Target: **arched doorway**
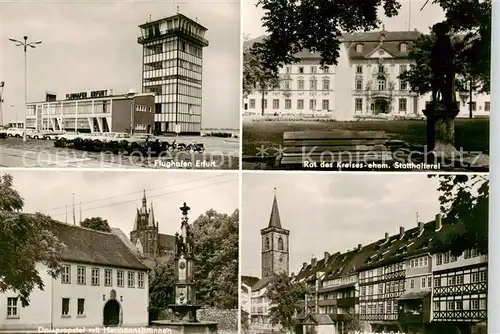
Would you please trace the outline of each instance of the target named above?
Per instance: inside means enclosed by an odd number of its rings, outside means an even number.
[[[374,113],[377,114],[384,114],[389,113],[389,105],[386,99],[382,98],[376,98],[374,102]]]
[[[105,305],[103,311],[103,325],[106,326],[118,326],[120,322],[120,305],[116,300],[112,299],[110,299]]]

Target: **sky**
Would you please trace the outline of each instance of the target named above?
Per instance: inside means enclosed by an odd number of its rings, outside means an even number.
[[[142,205],[143,190],[145,189],[149,208],[152,201],[155,218],[159,223],[159,233],[174,234],[180,229],[181,212],[179,209],[185,201],[191,209],[189,216],[191,222],[208,210],[213,209],[220,213],[232,214],[238,207],[239,202],[238,181],[238,174],[230,172],[223,173],[183,171],[154,172],[126,171],[87,171],[69,170],[61,171],[25,169],[7,172],[14,177],[14,187],[25,200],[23,211],[29,213],[39,212],[47,214],[58,221],[66,222],[66,205],[68,213],[68,223],[73,223],[73,192],[75,200],[75,213],[77,224],[80,220],[80,206],[82,210],[82,219],[93,217],[101,217],[108,220],[109,226],[120,228],[127,236],[132,230],[137,209]],[[44,182],[39,182],[43,178]]]
[[[290,231],[290,272],[298,273],[304,261],[310,263],[312,257],[323,258],[325,250],[331,254],[355,248],[359,244],[365,245],[383,238],[386,231],[391,235],[398,234],[400,225],[409,229],[417,226],[417,212],[419,221],[426,222],[433,220],[439,211],[438,192],[437,193],[438,180],[421,173],[353,173],[277,173],[243,173],[242,188],[241,266],[242,275],[261,277],[261,237],[260,230],[266,227],[269,221],[275,187],[282,227]]]
[[[152,20],[176,14],[177,5],[180,13],[198,21],[209,30],[204,34],[210,45],[204,49],[203,70],[203,128],[239,128],[240,102],[240,36],[240,4],[238,0],[201,1],[194,0],[180,1],[116,0],[112,1],[100,0],[75,1],[53,0],[33,0],[29,1],[0,1],[0,81],[5,81],[3,110],[5,123],[16,120],[21,121],[24,102],[24,61],[22,48],[14,45],[8,38],[22,39],[26,34],[29,41],[42,40],[42,44],[28,51],[28,101],[44,101],[46,91],[56,92],[59,99],[67,93],[106,89],[113,89],[114,94],[126,94],[130,89],[141,92],[142,46],[136,42],[141,33],[137,26],[148,21],[150,14]]]
[[[399,0],[402,5],[398,16],[391,18],[387,18],[381,10],[382,21],[388,31],[394,30],[396,31],[416,29],[423,33],[429,32],[429,27],[438,22],[444,20],[444,14],[441,8],[430,1],[422,11],[420,10],[426,1]],[[262,27],[261,17],[263,17],[264,11],[259,7],[254,6],[258,2],[254,0],[242,0],[242,33],[250,38],[255,38],[266,34],[265,28]]]

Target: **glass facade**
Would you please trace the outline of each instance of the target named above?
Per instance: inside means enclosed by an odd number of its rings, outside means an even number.
[[[157,21],[151,22],[140,26],[142,34],[138,41],[143,47],[143,93],[155,93],[155,132],[160,133],[172,132],[189,133],[200,133],[202,117],[202,75],[203,47],[208,46],[208,42],[203,38],[207,29],[190,19],[178,13],[177,15]]]
[[[110,131],[111,113],[112,103],[111,99],[98,100],[58,101],[33,104],[28,104],[26,127],[41,130],[62,130],[88,132],[106,132]]]

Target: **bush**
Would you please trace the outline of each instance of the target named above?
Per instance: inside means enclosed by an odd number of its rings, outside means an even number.
[[[130,142],[125,140],[119,141],[111,141],[109,142],[89,139],[77,138],[70,140],[63,138],[54,140],[54,146],[60,148],[69,148],[91,152],[109,152],[115,154],[125,154],[130,155],[133,153],[140,153],[144,156],[156,157],[167,151],[173,146],[168,144],[170,143],[164,141],[144,142],[145,143],[137,142]],[[205,150],[203,144],[197,144],[195,148],[201,153]],[[179,144],[176,150],[182,150],[186,145]]]
[[[0,139],[6,139],[7,137],[7,133],[3,132],[1,133],[0,134]]]

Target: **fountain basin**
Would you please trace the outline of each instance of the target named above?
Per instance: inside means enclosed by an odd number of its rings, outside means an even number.
[[[181,321],[157,320],[151,322],[151,326],[170,329],[172,334],[217,334],[218,332],[217,328],[218,322],[199,321],[195,322]]]

